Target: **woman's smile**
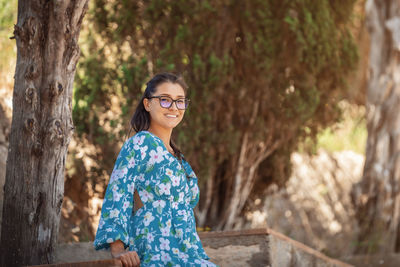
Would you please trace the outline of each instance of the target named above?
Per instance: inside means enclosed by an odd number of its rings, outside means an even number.
[[[169,114],[164,115],[169,118],[177,118],[178,116],[179,115]]]

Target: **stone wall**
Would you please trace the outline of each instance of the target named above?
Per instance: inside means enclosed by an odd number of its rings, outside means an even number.
[[[282,234],[267,228],[262,228],[258,229],[233,231],[209,232],[200,232],[199,235],[205,250],[213,262],[222,267],[227,266],[233,267],[254,266],[287,267],[305,266],[310,267],[350,267],[352,265],[330,258],[315,250],[287,237]],[[56,248],[56,263],[64,263],[79,262],[110,259],[110,251],[94,251],[92,243],[88,242],[83,243],[61,244]]]

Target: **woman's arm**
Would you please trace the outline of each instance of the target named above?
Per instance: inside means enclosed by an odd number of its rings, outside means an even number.
[[[121,253],[125,251],[123,242],[120,240],[116,240],[115,242],[111,243],[110,242],[111,254],[113,258],[117,258]]]
[[[116,240],[115,242],[111,243],[110,244],[112,258],[119,258],[123,264],[124,267],[135,267],[140,266],[140,259],[136,251],[125,251],[123,242],[120,240]]]
[[[129,246],[129,228],[130,218],[134,201],[133,196],[135,180],[136,175],[134,166],[135,164],[135,152],[131,147],[130,142],[126,142],[123,146],[118,156],[106,190],[101,211],[99,226],[97,230],[94,245],[96,250],[109,248],[111,243],[120,240],[123,244],[125,248]]]

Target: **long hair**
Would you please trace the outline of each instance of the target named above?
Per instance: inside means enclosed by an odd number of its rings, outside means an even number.
[[[184,80],[182,76],[167,72],[162,72],[164,73],[159,73],[154,76],[151,80],[146,83],[146,88],[143,95],[140,100],[137,106],[134,114],[131,120],[131,127],[137,132],[144,130],[148,130],[150,126],[150,120],[151,120],[149,112],[145,108],[143,102],[144,99],[153,96],[156,91],[157,86],[163,83],[167,82],[179,84],[183,89],[186,95],[188,87]],[[182,154],[180,150],[171,138],[170,141],[170,145],[174,151],[174,152],[178,159],[182,159]]]

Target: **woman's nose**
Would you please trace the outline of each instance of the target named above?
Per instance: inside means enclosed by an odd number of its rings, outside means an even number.
[[[174,101],[170,107],[171,110],[178,110],[177,106],[177,102],[175,100],[175,103]]]

